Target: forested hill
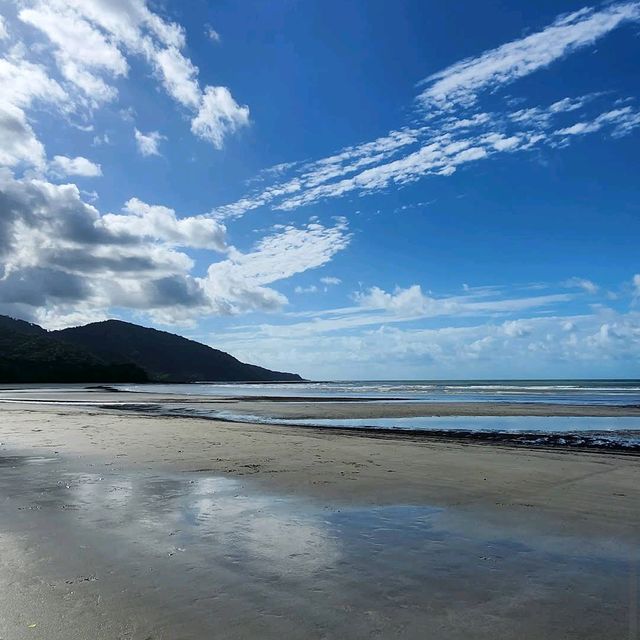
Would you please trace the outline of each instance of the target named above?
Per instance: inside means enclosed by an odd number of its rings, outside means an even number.
[[[117,320],[109,320],[50,333],[58,339],[86,349],[106,361],[122,362],[127,361],[132,362],[144,369],[153,381],[182,382],[209,381],[298,381],[302,379],[296,374],[273,371],[257,366],[243,363],[227,353],[178,335]]]
[[[37,325],[0,315],[0,382],[133,382],[154,381],[159,382],[232,381],[301,381],[300,375],[275,371],[242,362],[224,352],[174,334],[116,320],[110,320],[57,331],[47,331]]]
[[[146,382],[149,378],[144,370],[131,362],[107,362],[97,357],[85,349],[56,339],[53,335],[37,325],[0,315],[0,383],[93,382]]]

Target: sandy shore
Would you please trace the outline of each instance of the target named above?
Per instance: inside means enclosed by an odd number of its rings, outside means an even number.
[[[371,637],[442,638],[627,638],[636,629],[640,466],[635,456],[526,449],[447,442],[413,442],[400,438],[348,437],[328,431],[143,415],[83,406],[0,404],[0,476],[2,482],[0,589],[0,638],[202,638],[216,630],[218,638],[282,637],[305,638]]]

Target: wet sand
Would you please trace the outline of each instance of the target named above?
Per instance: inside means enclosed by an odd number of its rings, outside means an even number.
[[[92,406],[0,404],[0,638],[373,638],[633,638],[637,636],[637,587],[640,552],[640,467],[636,455],[490,446],[450,441],[414,441],[396,437],[348,436],[330,431],[145,415]]]

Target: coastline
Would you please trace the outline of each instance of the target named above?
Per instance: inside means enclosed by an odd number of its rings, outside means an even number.
[[[100,385],[82,388],[78,386],[63,388],[29,387],[0,389],[0,406],[73,407],[154,416],[209,420],[224,423],[271,425],[304,430],[331,431],[334,435],[409,440],[417,442],[439,441],[525,448],[609,452],[631,455],[640,454],[640,413],[640,404],[576,404],[548,402],[441,402],[372,400],[359,398],[322,398],[266,396],[211,396],[191,394],[169,394],[122,390],[109,386]],[[563,421],[554,431],[553,426],[557,420]]]

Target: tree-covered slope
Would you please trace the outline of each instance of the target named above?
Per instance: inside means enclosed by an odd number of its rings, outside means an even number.
[[[117,363],[105,362],[82,348],[59,340],[39,326],[0,315],[0,382],[6,383],[49,382],[145,382],[148,378],[145,371],[133,363],[124,361]]]
[[[296,374],[273,371],[257,366],[243,363],[227,353],[177,335],[116,320],[107,320],[51,333],[58,339],[82,347],[105,361],[132,362],[147,371],[151,379],[156,381],[179,382],[212,381],[300,381],[301,377]]]

